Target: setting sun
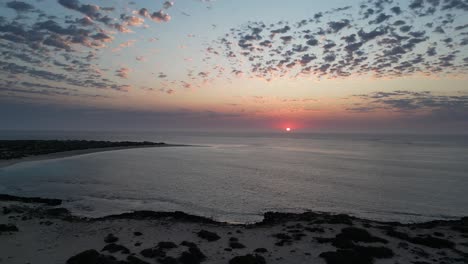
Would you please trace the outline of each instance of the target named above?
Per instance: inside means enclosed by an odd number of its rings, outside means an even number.
[[[289,132],[291,131],[291,128],[287,127],[289,128],[286,128],[286,131]]]

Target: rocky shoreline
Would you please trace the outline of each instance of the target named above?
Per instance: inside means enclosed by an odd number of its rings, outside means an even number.
[[[31,198],[6,195],[0,195],[0,205],[2,209],[0,228],[0,244],[5,245],[0,248],[0,263],[67,263],[72,264],[87,263],[129,263],[133,264],[158,263],[166,264],[175,263],[228,263],[232,264],[269,263],[412,263],[416,264],[433,263],[468,263],[468,217],[457,220],[444,220],[410,224],[372,221],[345,215],[308,212],[300,214],[272,212],[265,213],[263,221],[252,224],[233,224],[217,222],[211,219],[179,212],[164,212],[140,211],[97,218],[86,218],[74,216],[66,209],[60,207],[61,200],[35,197]]]

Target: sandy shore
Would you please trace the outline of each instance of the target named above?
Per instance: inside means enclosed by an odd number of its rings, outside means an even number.
[[[267,213],[263,222],[251,225],[235,225],[216,222],[205,218],[179,213],[137,212],[97,219],[78,218],[72,215],[65,209],[59,207],[60,200],[47,200],[27,199],[9,196],[0,196],[0,205],[3,209],[0,216],[0,263],[35,263],[39,264],[70,263],[139,263],[231,263],[332,263],[412,263],[416,264],[431,263],[468,263],[468,217],[455,221],[437,221],[419,224],[386,223],[366,220],[343,215],[334,215],[313,213],[295,214]]]
[[[146,148],[169,147],[176,147],[189,146],[187,145],[163,144],[165,145],[155,145],[131,146],[119,147],[97,148],[92,148],[88,149],[59,152],[43,155],[33,156],[29,156],[24,158],[7,160],[0,160],[0,168],[12,165],[17,163],[31,161],[38,161],[43,160],[63,158],[68,157],[88,154],[93,153],[111,151],[130,149],[141,148]]]

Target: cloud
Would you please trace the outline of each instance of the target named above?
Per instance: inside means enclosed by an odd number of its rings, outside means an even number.
[[[348,6],[318,13],[312,18],[303,18],[294,23],[283,21],[274,22],[252,21],[234,28],[222,35],[215,44],[208,44],[206,61],[210,61],[218,56],[222,56],[229,61],[231,69],[225,73],[236,75],[240,64],[247,68],[242,75],[246,78],[258,78],[268,80],[276,78],[296,78],[309,77],[344,78],[354,75],[372,75],[377,78],[396,78],[420,73],[437,75],[448,74],[462,74],[467,71],[468,66],[459,55],[468,52],[468,38],[462,34],[456,34],[455,31],[464,29],[463,6],[462,1],[412,1],[406,4],[409,8],[403,8],[404,1],[368,0],[359,5]],[[444,48],[436,48],[434,43],[445,43]]]
[[[72,49],[68,41],[57,35],[52,35],[45,39],[43,42],[44,45],[47,45],[62,49],[69,51],[73,50]]]
[[[34,10],[34,6],[31,5],[27,3],[20,1],[11,1],[5,4],[9,8],[13,9],[18,12],[26,12]]]
[[[171,8],[174,4],[174,2],[170,1],[166,1],[163,3],[163,7],[164,9],[168,9]]]
[[[154,21],[159,22],[169,22],[171,20],[171,16],[161,10],[156,12],[155,12],[151,14],[151,17]]]
[[[143,24],[144,23],[144,19],[141,18],[136,16],[125,16],[121,19],[125,22],[126,25],[131,26],[139,26]]]
[[[355,103],[353,107],[348,108],[349,111],[356,112],[390,111],[395,112],[417,113],[419,110],[428,113],[446,113],[450,112],[455,113],[466,113],[468,110],[468,94],[454,95],[437,95],[429,91],[418,92],[397,90],[392,92],[378,92],[362,95],[356,95],[351,98],[360,98],[360,103]]]
[[[97,33],[91,36],[94,40],[98,40],[104,42],[111,42],[113,39],[113,37],[105,33],[101,32],[100,32],[98,33]]]
[[[58,0],[58,3],[65,7],[66,8],[79,12],[93,19],[100,19],[102,16],[100,12],[100,7],[96,5],[85,4],[83,5],[77,0]]]
[[[338,32],[344,28],[349,26],[350,24],[350,20],[346,19],[344,19],[344,20],[336,22],[329,22],[328,24],[333,33],[337,33]]]
[[[129,68],[123,67],[117,70],[116,71],[116,76],[126,79],[128,78],[128,76],[131,71],[131,69]]]

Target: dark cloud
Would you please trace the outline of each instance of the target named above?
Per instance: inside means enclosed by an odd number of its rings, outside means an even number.
[[[402,11],[400,7],[398,6],[394,6],[396,7],[393,7],[390,9],[394,14],[399,15],[403,12]]]
[[[409,2],[390,0],[366,0],[362,5],[335,9],[317,14],[310,18],[303,18],[294,23],[282,21],[267,24],[261,21],[254,21],[232,29],[222,37],[217,46],[212,44],[206,49],[210,51],[208,61],[214,56],[226,56],[233,68],[225,73],[236,73],[240,65],[249,66],[249,71],[243,71],[245,77],[257,77],[268,80],[273,78],[286,76],[296,78],[309,75],[322,76],[332,78],[349,76],[353,74],[371,74],[377,77],[399,77],[418,73],[431,74],[455,74],[465,72],[468,66],[457,54],[465,52],[468,41],[464,34],[453,34],[457,30],[464,30],[466,22],[462,18],[462,9],[452,8],[465,6],[459,2],[431,0],[413,0]],[[444,49],[436,49],[435,43],[444,43]],[[445,35],[450,35],[451,42],[443,41],[449,38]],[[359,18],[355,18],[355,13],[359,13]]]
[[[18,12],[26,12],[34,10],[34,6],[30,4],[20,1],[13,1],[6,3],[6,5],[9,8],[13,9]]]
[[[66,8],[82,13],[93,19],[97,19],[101,18],[100,7],[96,5],[85,4],[81,4],[78,0],[57,0],[59,1],[57,2]]]
[[[343,20],[338,22],[329,22],[328,24],[332,31],[332,32],[336,33],[343,29],[344,28],[349,26],[350,24],[350,20],[346,19]]]
[[[43,44],[46,45],[58,48],[63,49],[67,51],[71,51],[72,49],[68,42],[64,39],[57,35],[51,35],[43,41]]]
[[[386,21],[392,17],[391,15],[387,15],[382,13],[380,13],[375,19],[369,22],[369,24],[379,24],[385,21]]]
[[[348,108],[349,111],[358,112],[386,111],[401,112],[409,112],[417,114],[419,112],[428,114],[439,113],[466,113],[468,110],[468,94],[458,95],[436,95],[428,91],[419,92],[407,91],[394,91],[392,92],[375,92],[370,94],[353,96],[352,98],[359,98],[361,102],[353,104],[353,107]],[[468,117],[464,119],[468,122]]]
[[[167,22],[171,20],[171,16],[161,10],[156,12],[155,12],[151,14],[151,17],[154,21],[159,22]]]

